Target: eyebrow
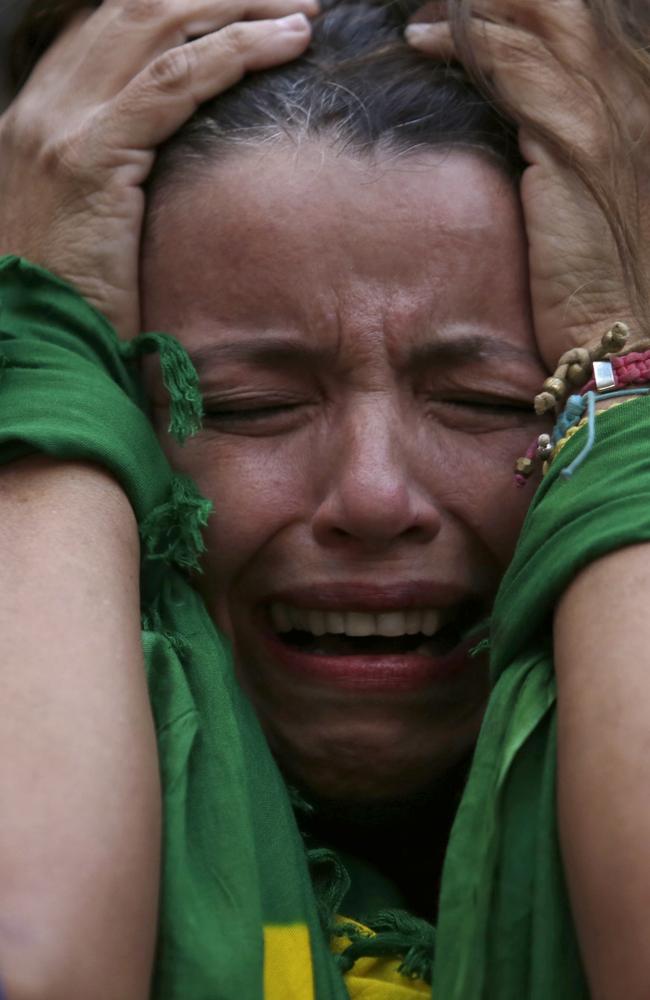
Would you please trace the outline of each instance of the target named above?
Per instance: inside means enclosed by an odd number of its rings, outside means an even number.
[[[482,360],[512,361],[538,365],[542,364],[534,349],[521,347],[485,334],[473,333],[471,334],[460,334],[451,338],[432,341],[416,346],[410,351],[407,364],[410,369],[438,364],[446,366],[467,364],[478,358]]]
[[[325,362],[334,354],[333,348],[324,346],[308,345],[289,338],[279,336],[271,338],[262,338],[258,337],[234,340],[223,344],[209,344],[188,353],[193,364],[199,375],[216,365],[226,362],[246,362],[272,366],[288,362],[296,364],[304,363]]]
[[[331,362],[337,354],[336,346],[305,344],[290,338],[279,336],[271,338],[253,338],[239,339],[222,344],[208,344],[188,353],[199,375],[204,374],[213,367],[226,362],[245,362],[271,367],[287,363],[317,366]],[[467,365],[478,358],[482,360],[511,361],[540,365],[540,361],[534,350],[520,347],[486,334],[472,333],[434,340],[415,346],[409,351],[404,367],[408,370],[416,370],[434,365],[446,367]]]

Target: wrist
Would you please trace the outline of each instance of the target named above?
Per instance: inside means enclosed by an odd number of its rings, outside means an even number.
[[[601,338],[601,342],[594,346],[572,349],[561,357],[554,374],[545,381],[542,392],[535,397],[535,409],[538,415],[555,414],[556,422],[552,432],[541,434],[530,446],[526,454],[515,461],[515,484],[520,487],[524,486],[535,470],[537,460],[543,461],[545,474],[549,465],[572,436],[583,426],[587,426],[588,438],[584,451],[571,466],[561,472],[565,477],[570,476],[590,452],[595,436],[595,417],[602,411],[650,391],[650,341],[638,341],[633,345],[629,344],[630,330],[624,323],[618,322]]]

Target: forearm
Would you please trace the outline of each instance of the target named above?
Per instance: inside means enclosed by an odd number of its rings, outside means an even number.
[[[160,829],[157,757],[140,644],[138,575],[139,555],[137,528],[128,500],[110,476],[93,467],[34,459],[0,470],[0,703],[4,706],[0,745],[0,969],[9,1000],[88,1000],[145,1000],[155,940]]]
[[[561,844],[578,933],[594,1000],[646,1000],[650,982],[650,956],[647,945],[650,934],[650,618],[650,545],[644,544],[625,548],[593,563],[579,575],[559,603],[555,619],[555,660],[558,688],[558,801]]]

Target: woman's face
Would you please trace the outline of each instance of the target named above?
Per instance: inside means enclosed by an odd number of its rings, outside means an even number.
[[[252,700],[273,750],[290,777],[326,799],[392,799],[422,790],[467,753],[477,734],[487,693],[487,660],[468,656],[467,628],[487,613],[514,546],[530,494],[513,487],[513,462],[538,431],[530,402],[545,374],[535,348],[529,310],[525,236],[516,191],[497,167],[477,153],[435,151],[368,162],[310,144],[236,153],[160,197],[144,250],[143,293],[145,328],[171,331],[187,346],[200,374],[206,414],[203,431],[181,449],[166,436],[166,396],[158,384],[152,390],[162,439],[174,465],[192,476],[216,508],[207,531],[207,553],[201,587],[214,620],[232,638],[240,681]]]

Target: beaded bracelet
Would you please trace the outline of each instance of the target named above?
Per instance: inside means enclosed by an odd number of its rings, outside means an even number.
[[[628,399],[634,396],[650,394],[650,387],[641,387],[598,394],[590,389],[583,395],[574,395],[569,398],[567,405],[551,434],[542,434],[531,444],[524,459],[517,459],[515,475],[515,484],[520,487],[525,485],[535,466],[535,460],[542,460],[544,475],[548,470],[549,465],[575,433],[585,425],[588,430],[587,441],[583,449],[570,465],[561,471],[562,478],[570,478],[591,452],[596,440],[596,403],[616,398]],[[520,471],[522,462],[527,462],[525,468],[531,471],[524,472]]]
[[[624,323],[616,323],[603,337],[597,347],[573,349],[562,356],[554,375],[545,381],[542,392],[535,398],[535,411],[541,415],[553,409],[557,412],[561,404],[566,400],[565,408],[559,414],[552,434],[541,434],[531,445],[524,456],[515,462],[515,484],[522,488],[533,473],[537,459],[541,459],[547,464],[557,452],[559,442],[564,440],[568,431],[582,421],[587,409],[588,443],[578,457],[562,474],[566,478],[570,477],[591,451],[595,440],[595,406],[597,401],[616,397],[645,394],[650,390],[624,387],[650,384],[650,352],[647,341],[631,345],[633,349],[625,355],[618,354],[627,343],[630,331]],[[588,376],[590,367],[592,374],[579,391],[567,397],[572,385],[577,387]]]
[[[636,395],[646,395],[650,393],[650,388],[644,387],[642,388],[626,389],[598,394],[592,390],[588,390],[585,394],[579,397],[570,397],[573,399],[578,398],[584,402],[587,413],[586,419],[587,429],[587,441],[584,447],[570,465],[561,470],[560,475],[564,478],[570,478],[589,455],[595,443],[596,437],[596,402],[617,398],[629,398]],[[573,425],[568,428],[555,443],[552,454],[547,458],[547,462],[551,461],[558,453],[566,442],[566,437],[568,433],[582,423],[583,418],[579,418]]]
[[[535,411],[539,416],[556,409],[562,404],[570,393],[572,387],[576,388],[585,383],[594,363],[621,352],[626,345],[630,335],[630,329],[623,323],[618,322],[602,336],[600,344],[594,347],[576,348],[570,350],[561,356],[554,374],[544,382],[542,392],[535,397]],[[650,346],[644,343],[644,347]]]
[[[582,394],[591,391],[601,391],[605,387],[618,389],[629,385],[650,384],[650,349],[642,353],[638,352],[631,352],[623,356],[615,356],[606,361],[594,362],[594,375],[581,390]]]

